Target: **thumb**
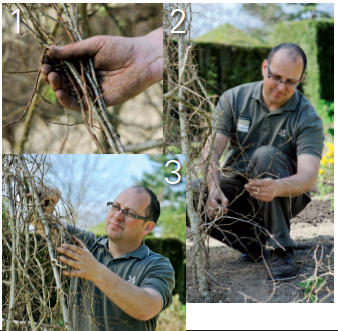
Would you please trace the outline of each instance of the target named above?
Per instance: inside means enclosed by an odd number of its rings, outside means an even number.
[[[93,58],[102,46],[102,42],[98,39],[96,37],[92,37],[75,43],[60,47],[54,45],[49,47],[50,54],[55,58],[62,60],[70,61],[82,58]]]
[[[74,238],[76,242],[77,246],[83,249],[87,249],[83,242],[79,239],[75,237]]]

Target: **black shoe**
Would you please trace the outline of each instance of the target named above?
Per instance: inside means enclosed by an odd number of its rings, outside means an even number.
[[[283,249],[270,250],[270,254],[269,267],[272,277],[276,280],[283,279],[297,275],[299,269],[296,262],[294,252],[291,248],[287,248],[285,252]]]
[[[243,253],[242,255],[241,253],[240,259],[245,262],[259,262],[263,259],[262,258],[261,254],[255,253]]]

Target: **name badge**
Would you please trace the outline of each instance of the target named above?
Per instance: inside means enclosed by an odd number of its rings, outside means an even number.
[[[247,133],[249,130],[251,122],[251,119],[249,118],[243,117],[239,117],[237,121],[237,131],[242,132],[243,132]]]

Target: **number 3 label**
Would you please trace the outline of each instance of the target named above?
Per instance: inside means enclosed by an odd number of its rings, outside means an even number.
[[[176,184],[180,182],[181,180],[181,175],[177,172],[180,170],[181,166],[179,162],[175,160],[170,160],[164,165],[167,167],[168,167],[170,163],[176,163],[178,167],[176,170],[170,172],[172,173],[176,175],[177,175],[178,179],[174,182],[171,182],[168,178],[168,177],[165,178],[166,182],[173,185],[174,184]]]

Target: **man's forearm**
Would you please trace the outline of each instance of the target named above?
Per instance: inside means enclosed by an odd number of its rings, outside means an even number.
[[[207,170],[206,183],[209,190],[213,187],[219,186],[220,182],[219,158],[217,151],[214,148],[211,153],[210,159],[209,166]],[[210,141],[209,138],[202,152],[202,156],[204,163],[204,167],[206,164],[209,156],[210,150]]]
[[[160,312],[161,308],[159,304],[160,296],[158,295],[158,300],[154,299],[154,296],[145,290],[129,283],[114,273],[101,263],[100,265],[100,271],[97,277],[93,282],[105,295],[126,313],[136,319],[143,320],[147,320],[153,317]]]
[[[295,197],[303,194],[306,192],[310,191],[313,187],[316,181],[317,175],[310,175],[306,173],[302,174],[297,173],[295,175],[288,177],[274,180],[276,188],[275,191],[275,197]]]

